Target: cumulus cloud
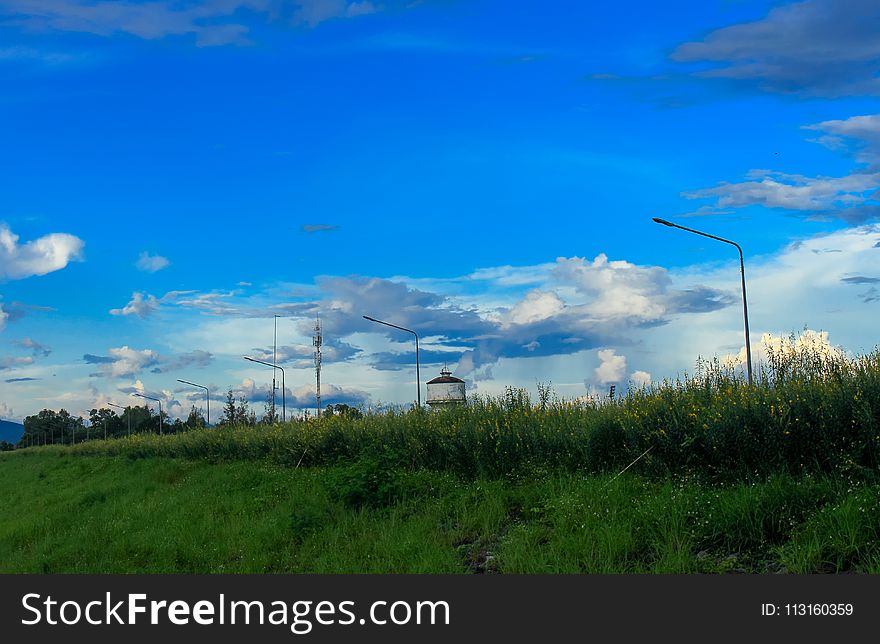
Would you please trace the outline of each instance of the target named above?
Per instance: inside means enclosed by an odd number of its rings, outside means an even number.
[[[117,388],[118,392],[126,394],[131,397],[134,404],[140,406],[149,406],[154,405],[153,399],[160,401],[162,412],[170,419],[185,419],[188,415],[194,402],[189,400],[181,401],[176,396],[176,392],[167,389],[159,390],[147,389],[142,381],[138,379],[131,385],[122,386]],[[93,386],[94,405],[106,404],[107,398]],[[134,394],[139,394],[149,397],[149,399],[138,398]],[[158,411],[153,406],[153,412]]]
[[[508,324],[527,324],[545,320],[561,313],[565,306],[560,297],[555,293],[535,289],[528,292],[523,300],[519,302],[507,313],[506,320]]]
[[[134,292],[130,301],[124,307],[110,310],[110,315],[125,316],[129,316],[133,315],[143,319],[149,317],[158,310],[160,306],[159,302],[154,296],[139,292]]]
[[[650,373],[640,370],[636,370],[630,376],[630,380],[634,387],[641,389],[650,387],[652,383],[652,378]]]
[[[782,335],[767,333],[762,334],[760,342],[756,347],[752,347],[752,360],[754,369],[759,370],[762,365],[769,365],[771,356],[787,356],[808,355],[819,356],[825,359],[836,359],[845,358],[846,354],[841,348],[831,344],[829,338],[829,332],[806,329],[800,333],[796,334]],[[725,355],[721,360],[722,366],[730,368],[745,368],[747,357],[746,349],[743,345],[737,353]]]
[[[612,348],[598,351],[597,355],[601,364],[594,370],[595,378],[601,384],[610,384],[619,382],[623,379],[626,369],[626,358],[617,354]]]
[[[135,266],[141,271],[153,273],[157,272],[169,266],[171,262],[166,258],[160,255],[151,255],[145,251],[140,254]]]
[[[124,386],[118,388],[118,391],[131,395],[137,393],[142,394],[146,393],[145,386],[141,380],[137,379],[132,385]]]
[[[136,375],[144,369],[151,367],[159,363],[160,358],[157,353],[149,349],[141,350],[130,349],[127,345],[119,348],[111,348],[108,356],[98,356],[91,354],[84,354],[83,359],[86,363],[99,365],[99,374],[115,378]]]
[[[0,401],[0,419],[11,419],[14,415],[13,409],[6,403],[4,401]]]
[[[21,279],[33,276],[41,276],[65,268],[69,262],[81,259],[84,242],[75,236],[64,233],[53,233],[23,244],[18,244],[19,236],[12,233],[7,225],[0,223],[0,280]]]
[[[640,266],[624,260],[609,261],[605,254],[599,254],[592,262],[581,258],[559,258],[554,272],[557,278],[572,285],[590,300],[580,309],[586,318],[601,322],[624,321],[629,324],[651,324],[663,322],[668,316],[679,313],[692,313],[713,311],[730,305],[734,299],[727,293],[704,285],[697,285],[689,289],[672,289],[672,279],[665,268],[653,266]]]
[[[703,40],[681,44],[671,54],[672,59],[680,62],[701,64],[702,68],[696,74],[705,77],[731,79],[753,85],[762,91],[809,96],[835,97],[854,95],[877,95],[880,91],[880,43],[876,36],[880,28],[880,8],[875,0],[807,0],[773,8],[763,19],[734,25],[712,31]]]
[[[416,330],[421,338],[422,363],[458,363],[456,374],[463,379],[503,358],[548,356],[572,353],[624,341],[626,328],[667,323],[672,315],[713,311],[727,306],[735,300],[727,293],[699,284],[687,289],[674,289],[667,271],[661,267],[641,266],[600,255],[591,261],[580,258],[559,258],[555,264],[480,272],[483,289],[494,289],[496,279],[510,286],[544,282],[546,286],[531,289],[507,306],[486,307],[477,295],[468,300],[476,304],[465,306],[461,298],[410,286],[405,281],[362,277],[322,277],[317,280],[322,299],[279,305],[274,308],[300,320],[300,333],[310,334],[314,317],[320,316],[327,336],[343,337],[356,333],[378,333],[401,347],[392,351],[373,352],[370,357],[373,368],[398,370],[412,364],[411,337],[402,331],[364,320],[361,315],[390,310],[385,322]],[[511,275],[530,276],[526,282]]]

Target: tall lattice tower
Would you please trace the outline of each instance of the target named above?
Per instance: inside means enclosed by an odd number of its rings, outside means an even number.
[[[320,319],[316,319],[315,332],[313,337],[314,357],[316,372],[316,395],[317,417],[321,418],[321,365],[322,357],[321,353],[322,339],[322,333]]]

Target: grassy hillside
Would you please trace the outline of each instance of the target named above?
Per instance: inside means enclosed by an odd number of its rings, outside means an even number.
[[[626,474],[616,479],[562,473],[537,480],[487,479],[463,480],[449,473],[392,471],[362,463],[326,468],[290,468],[262,462],[211,463],[165,458],[76,457],[59,451],[37,449],[0,457],[0,487],[11,492],[0,507],[0,572],[412,572],[453,573],[612,572],[880,572],[880,486],[778,476],[763,483],[708,488],[692,483],[657,482]]]

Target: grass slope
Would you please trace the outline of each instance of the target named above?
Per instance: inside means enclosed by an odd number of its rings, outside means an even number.
[[[615,479],[563,472],[538,478],[462,479],[448,472],[398,471],[368,460],[324,468],[292,468],[261,461],[209,462],[152,457],[73,456],[69,450],[35,449],[0,456],[0,486],[9,493],[0,508],[0,572],[173,572],[458,573],[481,572],[529,573],[836,572],[848,571],[880,573],[880,486],[810,478],[773,477],[761,483],[708,486],[625,475]]]

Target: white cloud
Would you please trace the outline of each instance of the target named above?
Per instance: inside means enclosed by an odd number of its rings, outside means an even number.
[[[844,119],[828,120],[815,124],[803,126],[803,129],[819,131],[825,133],[815,141],[833,150],[846,151],[851,147],[855,147],[855,160],[871,167],[876,167],[880,158],[880,115],[858,115]]]
[[[617,355],[613,349],[599,350],[597,354],[601,364],[594,370],[595,376],[600,384],[605,384],[618,383],[623,379],[626,369],[626,357]]]
[[[159,301],[152,295],[137,292],[133,292],[131,301],[122,308],[112,309],[108,312],[112,315],[125,316],[135,315],[141,318],[147,318],[159,309]]]
[[[120,377],[133,375],[145,368],[153,365],[157,363],[159,358],[156,352],[147,349],[139,351],[132,349],[127,346],[119,348],[111,348],[108,353],[116,359],[112,365],[110,370],[112,377]]]
[[[811,216],[835,217],[851,224],[860,224],[880,217],[880,201],[877,197],[877,191],[880,186],[880,115],[868,115],[839,120],[831,120],[802,127],[824,133],[814,141],[829,148],[848,153],[862,166],[845,175],[837,177],[808,176],[763,169],[752,169],[746,175],[747,181],[730,183],[723,182],[716,186],[682,193],[683,197],[693,200],[712,200],[711,204],[700,207],[689,215],[715,214],[730,209],[757,206],[798,212]]]
[[[507,315],[507,324],[527,324],[551,318],[561,313],[565,306],[562,300],[555,293],[534,289],[526,294],[525,298],[514,306]]]
[[[163,269],[169,266],[171,262],[166,258],[160,255],[150,255],[146,250],[140,254],[135,266],[140,270],[146,272],[154,273]]]
[[[81,259],[84,242],[73,235],[62,233],[52,233],[21,245],[18,242],[19,237],[11,232],[8,226],[0,223],[0,280],[9,279],[21,279],[33,276],[39,276],[62,269],[70,262]]]
[[[112,377],[122,377],[135,375],[144,369],[157,365],[160,361],[160,356],[154,351],[147,349],[138,351],[127,346],[109,349],[110,356],[98,356],[91,354],[84,354],[83,359],[86,363],[98,365],[99,373]]]
[[[820,356],[825,359],[834,358],[844,358],[846,354],[840,347],[833,346],[829,340],[829,332],[806,329],[799,333],[784,335],[769,333],[762,334],[760,342],[756,347],[752,347],[752,358],[753,368],[758,372],[762,366],[770,366],[771,356],[779,358],[792,357],[799,355],[807,355]],[[725,355],[721,360],[722,366],[736,368],[746,365],[747,354],[746,347],[742,346],[738,353]]]
[[[811,211],[825,211],[844,205],[850,206],[865,202],[880,185],[880,173],[857,173],[840,177],[810,177],[767,170],[751,170],[747,175],[750,181],[729,184],[724,182],[720,186],[683,193],[687,199],[699,199],[714,198],[716,208],[735,208],[753,205],[792,210]]]
[[[233,304],[229,303],[229,298],[233,298],[236,293],[220,293],[216,292],[212,293],[199,294],[192,297],[181,297],[171,298],[177,305],[181,307],[199,310],[212,315],[224,316],[241,315],[247,315],[248,312]],[[165,302],[168,296],[162,298]]]
[[[6,403],[0,400],[0,419],[11,419],[14,415],[13,409]]]
[[[641,389],[650,387],[652,380],[651,374],[645,371],[637,370],[630,375],[630,379],[635,387]]]
[[[623,260],[609,261],[605,254],[599,254],[591,263],[582,258],[558,259],[555,271],[560,278],[572,283],[583,293],[590,297],[591,301],[586,308],[591,315],[604,319],[624,317],[647,321],[658,319],[664,315],[665,307],[657,295],[663,293],[671,282],[666,270],[660,267],[649,267],[639,266]]]

